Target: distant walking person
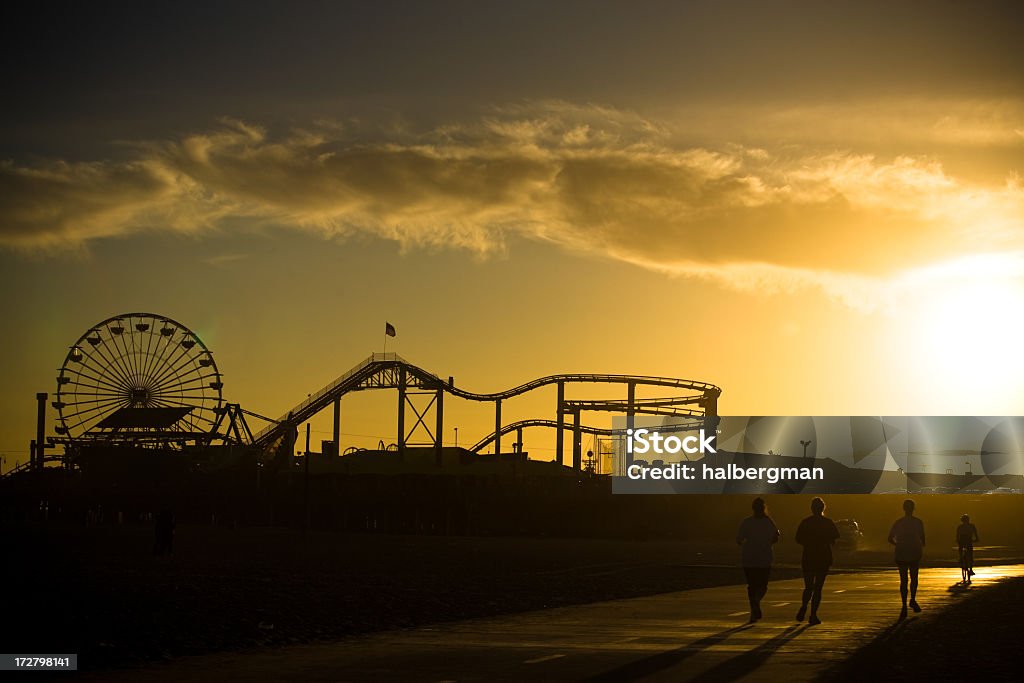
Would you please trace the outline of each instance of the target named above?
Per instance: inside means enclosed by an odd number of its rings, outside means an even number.
[[[173,554],[173,544],[175,525],[175,519],[173,511],[168,507],[164,507],[157,515],[155,523],[155,539],[154,554],[159,556],[165,554]]]
[[[822,588],[833,560],[832,546],[840,535],[838,529],[832,520],[824,516],[825,502],[819,497],[815,497],[811,502],[811,515],[802,520],[796,532],[796,542],[803,545],[803,549],[801,565],[804,579],[804,588],[801,605],[796,616],[797,621],[803,620],[810,601],[811,610],[808,624],[813,625],[820,624],[818,610],[822,597]]]
[[[766,594],[773,557],[773,546],[779,539],[780,533],[773,520],[767,514],[765,501],[759,497],[752,502],[753,515],[743,520],[739,528],[736,539],[741,548],[742,564],[747,583],[747,591],[750,608],[750,624],[762,618],[760,603]]]
[[[922,557],[925,540],[924,526],[922,521],[914,516],[915,502],[907,498],[903,504],[904,516],[894,522],[889,533],[888,541],[895,546],[895,561],[898,567],[900,576],[900,591],[902,600],[901,619],[907,617],[908,593],[908,576],[909,578],[909,605],[916,612],[922,611],[916,600],[918,584],[919,565]]]
[[[970,522],[970,517],[965,513],[961,518],[961,524],[958,526],[956,534],[963,582],[967,584],[971,583],[971,578],[975,573],[973,569],[974,553],[974,543],[980,541],[978,533],[975,525]]]

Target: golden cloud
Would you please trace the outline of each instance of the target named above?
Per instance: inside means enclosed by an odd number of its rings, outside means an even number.
[[[670,273],[717,279],[735,286],[761,288],[769,281],[784,289],[829,281],[845,292],[857,290],[855,283],[970,254],[1024,248],[1024,189],[1016,175],[993,185],[954,176],[934,157],[786,146],[723,144],[718,147],[688,145],[674,128],[612,109],[553,103],[496,110],[477,120],[416,131],[408,127],[375,128],[356,122],[319,122],[316,126],[277,133],[240,121],[223,121],[216,129],[175,139],[136,144],[126,159],[75,163],[58,160],[32,165],[0,164],[0,244],[24,248],[78,247],[91,241],[155,230],[199,232],[241,222],[316,232],[330,239],[365,233],[401,243],[405,247],[456,248],[482,256],[507,249],[509,236],[543,240],[571,250],[583,250]]]

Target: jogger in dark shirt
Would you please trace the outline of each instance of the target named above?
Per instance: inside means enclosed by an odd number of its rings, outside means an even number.
[[[750,608],[750,624],[762,618],[761,602],[767,592],[771,566],[773,559],[772,545],[778,541],[780,533],[773,520],[768,515],[765,501],[759,497],[752,502],[753,515],[743,520],[738,531],[736,541],[741,547],[743,568],[747,583],[747,591]]]
[[[796,541],[803,545],[802,566],[805,586],[802,597],[802,603],[796,616],[796,621],[803,621],[809,601],[811,606],[811,611],[808,623],[814,625],[821,623],[817,613],[821,601],[823,585],[832,562],[832,546],[839,537],[839,532],[832,520],[824,516],[825,503],[819,496],[811,501],[812,515],[802,520],[796,533]]]
[[[894,522],[888,536],[888,541],[895,546],[895,561],[898,567],[900,578],[900,589],[902,604],[900,619],[906,618],[908,603],[908,582],[909,584],[909,605],[916,612],[920,612],[921,608],[916,600],[919,575],[919,567],[925,544],[924,524],[920,519],[914,516],[915,504],[913,500],[908,499],[903,502],[904,516]]]

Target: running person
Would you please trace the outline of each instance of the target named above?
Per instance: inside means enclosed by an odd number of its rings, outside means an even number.
[[[817,613],[822,597],[822,588],[833,560],[831,547],[840,535],[837,527],[831,519],[824,516],[825,502],[819,497],[815,497],[811,502],[812,515],[802,520],[796,532],[796,542],[803,545],[803,549],[801,565],[804,579],[804,588],[801,605],[796,616],[796,621],[803,621],[810,600],[811,611],[808,623],[814,625],[821,623]]]
[[[969,515],[965,514],[961,518],[961,523],[957,529],[956,535],[962,572],[962,578],[964,583],[971,584],[971,578],[975,573],[973,569],[974,551],[974,543],[980,541],[975,524],[970,523]]]
[[[750,608],[750,624],[758,621],[762,616],[760,604],[767,591],[771,565],[773,561],[773,545],[779,540],[780,533],[773,520],[767,514],[765,501],[759,497],[752,502],[752,516],[744,519],[739,528],[736,539],[741,548],[741,559],[747,583],[747,591]]]
[[[898,567],[900,576],[900,591],[902,600],[901,619],[907,617],[908,595],[908,577],[909,585],[910,607],[916,612],[922,611],[916,600],[919,569],[925,543],[924,525],[922,521],[914,516],[915,502],[907,498],[903,504],[904,516],[894,522],[888,536],[888,541],[895,546],[895,561]]]

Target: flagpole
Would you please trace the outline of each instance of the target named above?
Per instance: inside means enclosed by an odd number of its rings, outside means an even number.
[[[386,357],[387,336],[395,336],[395,328],[388,322],[386,322],[385,326],[384,353]]]

